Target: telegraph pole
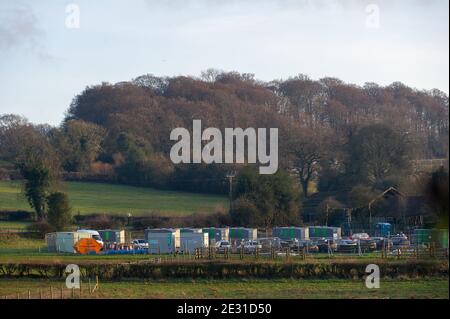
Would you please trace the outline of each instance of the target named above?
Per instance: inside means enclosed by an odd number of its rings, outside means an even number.
[[[230,213],[233,213],[233,202],[232,204],[233,198],[233,179],[236,175],[236,173],[234,171],[229,173],[225,176],[228,178],[229,182],[229,199]]]

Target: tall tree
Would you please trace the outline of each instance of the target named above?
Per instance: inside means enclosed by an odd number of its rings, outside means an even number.
[[[437,219],[437,223],[438,227],[448,228],[449,216],[449,175],[447,170],[443,167],[438,170],[432,173],[431,177],[425,188],[425,193],[428,203]]]
[[[363,127],[353,136],[351,136],[348,147],[349,158],[347,159],[348,167],[347,173],[351,176],[351,179],[357,179],[362,182],[370,185],[374,189],[378,187],[382,187],[387,177],[397,174],[403,173],[409,167],[411,150],[408,135],[397,132],[390,127],[382,124],[374,124]]]
[[[88,122],[77,120],[70,120],[65,122],[61,128],[52,131],[52,142],[55,146],[62,161],[62,165],[66,171],[77,172],[88,172],[90,167],[102,150],[102,143],[106,133],[106,130],[102,127]]]
[[[47,201],[48,211],[47,213],[48,217],[48,223],[52,226],[55,231],[62,231],[66,229],[71,224],[72,218],[71,212],[71,208],[69,204],[69,200],[67,194],[60,192],[54,192],[47,197]]]
[[[24,194],[31,207],[35,210],[38,221],[46,219],[46,198],[56,184],[58,180],[60,168],[58,157],[54,149],[50,143],[44,131],[38,128],[29,132],[27,139],[22,142],[17,157],[16,155],[15,164],[23,178],[23,186]]]
[[[291,155],[292,167],[297,171],[300,183],[302,187],[303,195],[306,199],[309,195],[309,188],[312,181],[318,174],[320,167],[320,163],[326,156],[329,152],[330,137],[326,132],[326,128],[318,128],[314,129],[306,128],[299,128],[294,134],[290,151]]]
[[[244,225],[253,226],[271,227],[275,225],[282,226],[291,224],[298,224],[300,221],[298,194],[294,181],[284,170],[280,169],[274,175],[260,175],[254,167],[246,167],[238,174],[234,195],[236,199],[231,212],[231,216],[235,223]]]

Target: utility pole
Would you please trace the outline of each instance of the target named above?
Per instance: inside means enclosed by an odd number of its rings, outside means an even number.
[[[350,235],[352,235],[352,225],[351,227],[352,219],[352,208],[347,208],[347,220],[349,228]]]
[[[233,203],[232,205],[233,197],[233,179],[236,175],[237,174],[233,171],[229,173],[225,176],[228,178],[229,182],[229,202],[230,212],[232,215],[233,211]]]

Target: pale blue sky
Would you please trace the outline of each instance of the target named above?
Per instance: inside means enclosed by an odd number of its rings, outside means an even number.
[[[397,80],[421,89],[438,88],[449,93],[449,0],[193,0],[77,0],[69,1],[47,0],[0,0],[0,113],[15,113],[23,115],[37,123],[59,124],[73,97],[89,85],[107,82],[125,81],[146,73],[158,75],[199,75],[201,71],[211,67],[226,70],[253,73],[261,80],[284,79],[304,72],[316,80],[329,75],[353,83],[376,82],[385,86]],[[66,29],[66,5],[76,3],[80,9],[80,29]],[[366,24],[366,5],[376,3],[380,10],[380,28],[369,28]]]

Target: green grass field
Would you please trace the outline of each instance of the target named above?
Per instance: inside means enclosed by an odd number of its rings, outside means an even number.
[[[221,206],[225,208],[228,206],[226,197],[220,196],[198,194],[170,191],[163,191],[146,188],[107,184],[76,182],[67,182],[62,185],[69,195],[74,214],[107,213],[109,214],[126,215],[130,213],[134,216],[140,216],[151,213],[155,213],[161,215],[175,215],[180,216],[195,213],[210,213],[214,211],[216,207]],[[21,187],[19,182],[0,181],[0,210],[31,210],[21,193]]]
[[[449,299],[449,279],[426,279],[382,280],[379,289],[367,289],[363,280],[300,280],[286,279],[284,280],[181,280],[157,281],[142,281],[100,282],[100,289],[90,298],[176,298],[183,299],[196,298],[200,299],[219,298],[245,299],[250,298],[262,298],[275,299],[279,298],[294,299],[339,299],[358,298],[365,299],[396,298],[400,299],[411,298],[426,299],[430,298]],[[50,298],[50,286],[54,287],[56,299],[60,297],[58,288],[64,286],[64,281],[54,281],[31,279],[1,279],[0,284],[0,296],[7,296],[11,298],[16,298],[18,292],[22,298],[26,298],[29,289],[34,298],[38,298],[39,288],[43,294],[43,298]],[[81,296],[89,297],[86,289]],[[79,297],[79,291],[74,296]]]

